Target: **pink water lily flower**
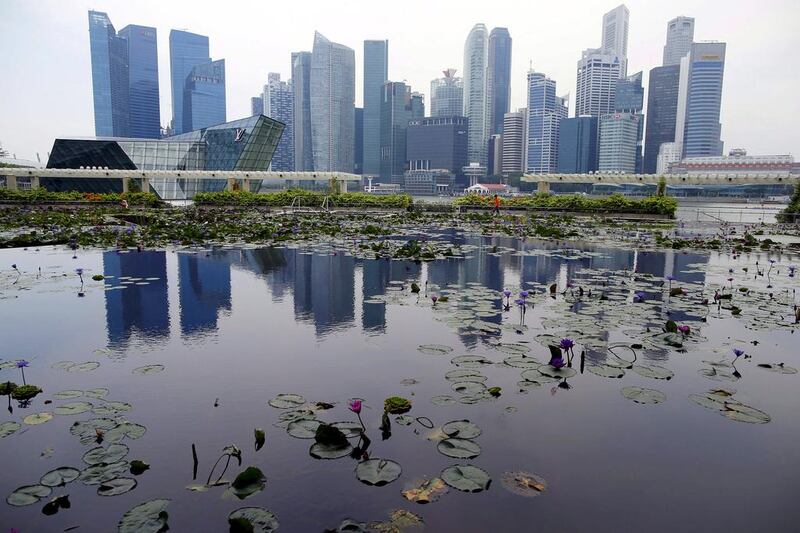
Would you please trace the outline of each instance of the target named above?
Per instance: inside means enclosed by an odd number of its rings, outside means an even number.
[[[362,400],[358,399],[352,399],[348,401],[348,408],[353,412],[359,415],[362,409]]]

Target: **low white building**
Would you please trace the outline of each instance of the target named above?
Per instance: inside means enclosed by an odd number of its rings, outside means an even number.
[[[464,192],[468,194],[491,195],[507,196],[517,192],[516,188],[510,186],[506,184],[482,184],[478,183],[465,189]]]

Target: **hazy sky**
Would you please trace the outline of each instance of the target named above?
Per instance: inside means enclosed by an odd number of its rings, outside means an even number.
[[[512,108],[525,106],[525,75],[530,65],[556,80],[558,94],[575,93],[576,63],[583,49],[599,46],[602,14],[619,4],[612,1],[566,0],[558,2],[534,2],[527,0],[407,0],[400,2],[349,0],[279,0],[209,2],[169,0],[0,0],[0,143],[19,158],[35,158],[38,151],[44,161],[56,136],[92,136],[94,132],[87,10],[106,11],[118,31],[130,23],[157,27],[162,126],[171,120],[168,36],[170,29],[184,29],[209,36],[212,59],[226,59],[227,91],[227,116],[230,120],[250,115],[250,97],[260,93],[268,72],[279,72],[285,80],[290,74],[290,52],[311,49],[314,29],[356,51],[356,106],[361,106],[363,39],[389,39],[389,79],[406,82],[428,97],[431,81],[449,66],[462,71],[464,40],[474,23],[508,27],[513,40],[512,67]],[[695,40],[727,41],[727,52],[722,109],[724,148],[745,147],[752,154],[793,153],[800,157],[800,77],[798,66],[800,0],[673,0],[669,2],[630,0],[625,3],[630,11],[629,72],[646,71],[661,64],[667,21],[680,14],[696,18]]]

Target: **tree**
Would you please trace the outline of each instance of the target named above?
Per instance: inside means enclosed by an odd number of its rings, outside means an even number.
[[[656,193],[656,197],[657,196],[661,197],[666,196],[666,179],[662,176],[659,180],[657,187]]]

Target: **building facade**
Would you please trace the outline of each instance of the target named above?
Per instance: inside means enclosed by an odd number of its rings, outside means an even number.
[[[354,115],[355,119],[355,123],[354,130],[355,134],[354,151],[354,174],[363,174],[363,163],[364,117],[364,109],[356,107]]]
[[[447,69],[443,71],[444,77],[435,79],[431,81],[430,117],[462,116],[464,107],[464,101],[463,82],[462,78],[455,76],[456,69]]]
[[[404,175],[404,191],[408,194],[417,196],[451,195],[457,190],[454,174],[446,170],[440,169],[433,169],[431,170],[407,170]]]
[[[620,64],[619,77],[623,77],[627,76],[627,58],[628,44],[629,22],[629,9],[623,4],[604,14],[601,44],[602,52],[617,57]]]
[[[529,71],[527,78],[528,86],[527,96],[528,110],[527,137],[527,150],[526,173],[552,173],[556,171],[558,159],[557,153],[558,149],[560,120],[567,117],[567,106],[564,99],[556,96],[556,82],[544,74],[533,71]]]
[[[352,172],[354,167],[355,107],[355,57],[352,49],[340,44],[332,42],[316,31],[311,61],[310,92],[311,134],[313,165],[314,170],[323,172],[328,171]]]
[[[421,115],[415,116],[415,110],[418,114],[420,109],[412,104],[412,94],[409,86],[402,82],[387,82],[383,87],[381,98],[380,175],[380,181],[384,183],[392,183],[402,185],[404,173],[407,168],[407,131],[410,120],[423,117]]]
[[[666,43],[663,50],[663,66],[680,65],[680,59],[690,52],[694,37],[694,26],[695,22],[693,17],[680,16],[668,21]]]
[[[468,136],[468,118],[461,116],[447,116],[442,117],[415,118],[408,122],[406,154],[409,170],[424,170],[443,169],[454,175],[459,187],[466,184],[462,167],[467,166]]]
[[[364,40],[363,94],[364,132],[362,145],[363,157],[363,174],[377,176],[380,171],[381,94],[383,85],[388,81],[388,40]]]
[[[498,27],[493,29],[490,34],[488,44],[488,55],[486,81],[486,88],[487,110],[486,116],[488,130],[487,135],[502,134],[504,115],[509,111],[510,101],[511,58],[512,48],[512,40],[507,28]]]
[[[127,41],[128,47],[128,62],[129,136],[139,138],[159,138],[161,132],[157,48],[157,37],[156,28],[136,25],[130,25],[120,30],[119,35]]]
[[[591,116],[582,116],[562,119],[560,123],[557,172],[567,174],[582,174],[596,171],[598,167],[598,118]]]
[[[179,134],[192,129],[190,123],[188,129],[184,129],[184,93],[187,79],[196,65],[211,62],[209,50],[209,38],[205,36],[178,30],[171,30],[169,36],[171,89],[172,103],[172,128],[174,134]]]
[[[293,132],[294,110],[294,92],[291,80],[287,81],[281,81],[279,73],[268,73],[268,82],[264,87],[263,97],[265,115],[273,119],[281,122],[285,125],[284,132],[272,159],[271,170],[282,171],[294,171],[294,137]]]
[[[726,43],[711,42],[707,43],[693,43],[688,63],[688,84],[686,98],[685,128],[683,138],[683,157],[721,156],[723,152],[723,143],[721,139],[721,129],[720,116],[726,47]]]
[[[193,131],[226,122],[226,90],[225,59],[196,65],[186,79],[183,100],[184,109],[183,114],[184,128],[192,128],[187,131]]]
[[[525,168],[526,159],[525,155],[527,142],[526,143],[527,120],[527,108],[522,108],[515,112],[509,112],[504,115],[504,121],[502,139],[502,174],[506,176],[523,172]]]
[[[634,74],[618,80],[615,97],[615,113],[630,113],[636,115],[639,119],[638,123],[639,129],[637,136],[636,159],[635,173],[643,173],[643,149],[644,117],[642,113],[644,105],[644,89],[642,83],[642,71]]]
[[[251,97],[251,116],[264,114],[263,96],[258,96],[256,97]]]
[[[464,52],[464,81],[464,98],[463,115],[469,119],[469,156],[470,162],[476,162],[485,167],[487,160],[487,130],[486,113],[487,109],[486,88],[486,70],[488,51],[488,37],[487,30],[484,24],[479,23],[474,26],[470,32],[465,43]]]
[[[658,153],[662,144],[675,141],[675,133],[677,113],[680,69],[679,64],[652,68],[649,74],[646,126],[644,146],[643,173],[656,173]]]
[[[614,111],[617,80],[621,77],[622,67],[619,59],[616,55],[605,53],[599,49],[587,49],[583,53],[577,67],[576,102],[575,116],[589,115],[598,117],[604,114],[610,113]]]
[[[637,153],[637,145],[639,129],[640,116],[632,113],[614,113],[605,115],[600,118],[600,136],[598,170],[602,172],[619,172],[631,174],[636,173]]]
[[[295,171],[314,171],[312,148],[311,121],[310,91],[311,63],[312,54],[306,51],[292,53],[292,74],[294,103],[293,112],[293,124],[294,166]]]

